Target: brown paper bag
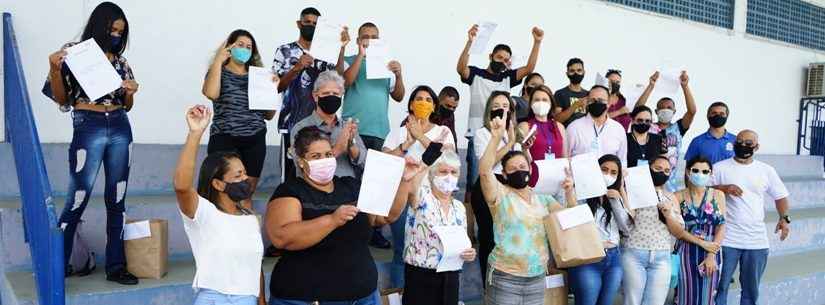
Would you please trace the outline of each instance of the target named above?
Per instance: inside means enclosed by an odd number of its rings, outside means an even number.
[[[544,305],[568,305],[568,281],[566,272],[560,271],[551,271],[550,274],[551,276],[558,275],[562,275],[564,285],[560,287],[549,288],[545,288]]]
[[[573,227],[566,230],[562,230],[558,218],[559,212],[570,209],[555,210],[547,217],[544,220],[545,229],[556,265],[560,268],[567,268],[601,261],[605,256],[604,247],[595,222],[590,222]]]
[[[129,240],[125,240],[125,251],[127,263],[127,270],[138,278],[160,279],[167,273],[168,253],[168,221],[161,219],[150,219],[151,237]],[[141,220],[130,220],[126,223],[136,222]]]
[[[401,301],[400,297],[403,292],[403,289],[399,288],[391,288],[389,289],[385,289],[381,291],[381,304],[384,305],[400,305]],[[390,295],[395,295],[393,294],[398,294],[398,298],[396,302],[391,302],[390,299]]]

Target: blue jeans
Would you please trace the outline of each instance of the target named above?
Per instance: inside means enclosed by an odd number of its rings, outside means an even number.
[[[611,305],[616,295],[621,284],[623,272],[621,264],[621,253],[617,246],[616,248],[606,250],[606,256],[601,262],[574,267],[569,269],[570,279],[570,285],[575,296],[575,305]]]
[[[739,273],[739,279],[742,292],[741,294],[740,305],[753,305],[757,304],[759,293],[759,287],[761,279],[766,267],[769,251],[768,249],[746,250],[727,247],[722,247],[722,257],[721,272],[715,302],[718,305],[726,305],[728,292],[732,277],[737,265],[741,266]]]
[[[194,305],[257,305],[258,296],[244,295],[231,295],[225,294],[209,289],[199,289],[195,297]]]
[[[643,250],[628,248],[622,248],[622,258],[624,293],[624,305],[661,305],[665,303],[669,289],[671,270],[671,251],[667,250]]]
[[[380,295],[377,290],[370,295],[361,299],[356,300],[352,301],[321,301],[317,304],[322,305],[381,305]],[[313,302],[270,298],[269,305],[309,305],[313,304]]]
[[[407,222],[407,208],[404,208],[398,219],[390,225],[392,236],[392,242],[393,258],[390,267],[390,279],[392,288],[404,288],[404,274],[405,264],[403,258],[405,238],[405,229]]]
[[[105,176],[104,200],[106,207],[106,226],[107,234],[106,255],[106,271],[110,272],[125,267],[126,263],[122,236],[125,206],[125,198],[127,189],[130,165],[130,155],[132,140],[132,133],[129,121],[125,110],[120,109],[109,113],[103,113],[77,110],[73,112],[73,123],[74,129],[72,141],[69,148],[69,164],[70,178],[65,205],[59,221],[64,233],[64,258],[66,263],[70,258],[77,225],[88,203],[99,169],[103,164]]]

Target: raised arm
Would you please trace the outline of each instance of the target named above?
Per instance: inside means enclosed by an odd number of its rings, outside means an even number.
[[[417,194],[422,182],[426,175],[428,167],[409,156],[405,158],[405,168],[403,176],[392,205],[387,217],[374,216],[373,226],[378,226],[395,222],[402,213],[404,209],[406,209],[408,204],[414,208],[417,207],[418,199]]]
[[[198,201],[198,195],[193,183],[195,168],[195,161],[201,138],[210,121],[213,112],[208,108],[202,105],[198,105],[187,110],[186,119],[189,130],[186,141],[180,154],[178,162],[173,178],[173,184],[179,207],[183,214],[192,219],[197,211]]]
[[[206,77],[202,86],[202,94],[213,102],[217,100],[220,94],[221,80],[221,73],[224,62],[231,57],[230,49],[235,45],[228,45],[224,44],[217,52],[211,64]]]
[[[635,103],[634,109],[636,107],[642,106],[646,104],[651,94],[654,89],[659,76],[659,72],[657,71],[652,75],[650,76],[648,85],[643,92],[639,97]]]
[[[60,50],[49,55],[50,68],[48,78],[49,84],[51,91],[51,98],[59,105],[65,105],[69,103],[67,94],[63,79],[62,69],[66,54],[65,48],[61,48]]]
[[[529,74],[533,72],[536,66],[540,49],[541,43],[544,36],[544,31],[537,27],[533,27],[532,31],[532,35],[534,39],[532,48],[528,60],[527,65],[523,67],[518,68],[516,75],[517,80],[521,80]]]
[[[681,85],[683,90],[686,102],[686,112],[682,119],[682,125],[684,125],[679,127],[683,129],[688,129],[692,123],[697,112],[697,109],[694,97],[691,90],[688,85],[689,81],[689,78],[686,71],[682,71],[680,78]]]
[[[401,102],[404,98],[405,90],[403,79],[401,71],[401,65],[398,61],[394,60],[389,62],[388,69],[394,74],[395,78],[394,86],[391,91],[390,94],[393,100],[397,102]]]
[[[341,46],[335,67],[337,73],[342,76],[345,76],[344,64],[344,60],[346,48],[347,45],[350,41],[350,37],[348,33],[348,27],[344,26],[341,33]],[[346,85],[346,77],[345,79],[345,83]]]
[[[479,162],[479,176],[482,192],[485,200],[488,204],[493,205],[497,204],[497,200],[499,195],[499,183],[493,173],[493,168],[499,159],[497,155],[497,147],[502,139],[505,127],[504,121],[500,118],[495,118],[490,122],[491,127],[490,131],[492,135],[490,140]]]
[[[468,39],[462,52],[458,60],[456,68],[459,75],[460,75],[461,79],[465,79],[469,78],[470,70],[468,65],[470,56],[469,52],[473,42],[475,40],[478,30],[478,25],[474,24],[468,31]]]

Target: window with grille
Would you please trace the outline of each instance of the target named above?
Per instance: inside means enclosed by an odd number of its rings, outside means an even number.
[[[686,19],[698,22],[729,29],[733,29],[734,9],[734,0],[603,0],[607,2],[620,4],[638,9]]]
[[[750,34],[818,50],[825,50],[825,8],[799,0],[748,0],[747,23],[746,31]]]

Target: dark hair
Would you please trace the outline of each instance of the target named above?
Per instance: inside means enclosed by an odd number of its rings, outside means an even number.
[[[690,182],[688,178],[688,177],[690,173],[690,168],[691,168],[696,164],[700,163],[704,163],[708,165],[710,170],[712,171],[713,170],[713,166],[711,162],[706,158],[703,156],[696,156],[686,162],[685,172],[685,176],[684,179],[687,187]]]
[[[508,45],[504,44],[499,44],[494,47],[492,53],[490,54],[494,54],[498,52],[499,51],[505,51],[511,55],[512,55],[512,53],[511,49]]]
[[[504,96],[508,100],[509,110],[507,114],[506,128],[509,128],[511,122],[515,123],[516,118],[515,109],[515,103],[511,96],[509,92],[496,90],[492,92],[486,101],[485,108],[483,116],[483,126],[489,130],[491,129],[490,124],[491,120],[490,113],[492,109],[492,104],[494,99],[499,96]],[[516,132],[519,133],[519,129],[516,129]]]
[[[609,95],[610,93],[610,89],[604,85],[596,84],[591,87],[590,91],[594,91],[592,90],[599,88],[604,89]]]
[[[450,86],[446,86],[440,91],[439,96],[446,96],[454,98],[454,99],[459,101],[460,97],[459,93],[455,87]]]
[[[236,152],[232,151],[221,151],[208,154],[202,163],[200,168],[197,187],[197,192],[199,196],[205,198],[214,205],[219,210],[225,212],[218,202],[220,191],[214,188],[212,181],[214,179],[223,180],[223,177],[229,169],[230,161],[234,159],[241,159],[240,155]],[[245,208],[240,203],[235,203],[237,208],[244,214],[252,214],[252,212]]]
[[[540,91],[546,93],[549,97],[550,103],[550,107],[551,105],[550,111],[547,116],[550,121],[553,121],[553,117],[552,112],[557,106],[554,96],[553,91],[548,87],[544,85],[540,85],[535,88],[529,97],[528,104],[530,106],[533,100],[533,96]],[[532,107],[528,107],[528,119],[536,117],[533,112]]]
[[[667,157],[663,155],[657,155],[657,156],[652,159],[654,160],[651,160],[649,165],[651,166],[658,160],[664,160],[670,164],[670,159]]]
[[[330,142],[330,138],[328,134],[324,132],[316,126],[309,126],[304,128],[303,128],[296,133],[293,145],[293,149],[295,154],[294,158],[302,158],[309,148],[311,144],[317,141],[325,141]]]
[[[531,72],[533,73],[528,74],[523,80],[521,91],[522,95],[524,94],[529,81],[535,77],[538,77],[542,79],[543,82],[544,80],[544,79],[542,75],[536,72]]]
[[[621,70],[613,69],[608,69],[608,70],[605,75],[605,79],[613,74],[619,75],[617,76],[622,77]]]
[[[111,2],[103,2],[96,6],[91,13],[81,36],[81,41],[93,38],[105,53],[108,49],[115,55],[122,55],[128,42],[129,30],[129,24],[124,12],[119,6]],[[124,27],[119,45],[115,48],[110,47],[112,44],[111,30],[113,23],[118,20],[124,20]]]
[[[504,170],[505,166],[509,161],[515,157],[520,156],[524,158],[526,159],[524,160],[529,160],[525,152],[513,150],[508,152],[501,158],[502,173],[504,174]]]
[[[362,29],[370,27],[378,29],[377,25],[372,22],[366,22],[362,24],[358,29],[357,35],[361,36],[360,35],[360,33]]]
[[[308,7],[306,8],[305,8],[301,11],[300,16],[302,18],[306,15],[310,15],[321,16],[321,14],[316,8],[312,7]]]
[[[232,44],[236,42],[240,37],[247,37],[252,41],[251,57],[244,65],[247,71],[249,68],[249,66],[255,66],[262,67],[261,57],[259,54],[258,47],[256,41],[250,32],[246,30],[242,29],[237,29],[231,32],[227,38],[226,43],[227,46]],[[223,64],[227,64],[230,59],[227,59]]]
[[[584,65],[583,61],[579,58],[573,58],[569,59],[566,65],[567,69],[568,68],[576,64],[580,64],[580,65],[584,66]]]
[[[420,85],[413,89],[409,97],[408,103],[407,108],[408,106],[408,113],[412,114],[413,113],[411,108],[412,102],[413,102],[416,95],[421,91],[425,91],[432,97],[434,109],[439,104],[438,95],[435,94],[434,90],[430,87],[426,85]]]
[[[592,213],[595,214],[596,209],[600,206],[604,209],[605,224],[609,224],[613,216],[613,212],[606,194],[600,197],[589,198],[586,201]],[[611,185],[607,186],[608,189],[619,190],[622,184],[623,179],[622,170],[622,164],[620,159],[616,155],[610,154],[606,154],[599,158],[598,161],[599,165],[609,162],[613,162],[617,165],[618,171],[616,181]]]
[[[649,107],[642,105],[641,105],[634,108],[631,113],[631,118],[634,118],[639,114],[643,112],[647,112],[651,114],[652,116],[652,111]]]
[[[657,101],[656,105],[657,109],[661,103],[666,101],[670,101],[670,102],[674,103],[674,108],[675,106],[675,102],[672,98],[668,97],[662,97]]]
[[[724,107],[726,115],[728,115],[730,114],[728,104],[727,106],[724,102],[718,101],[713,103],[708,107],[707,113],[708,112],[709,115],[711,109],[715,107]]]

